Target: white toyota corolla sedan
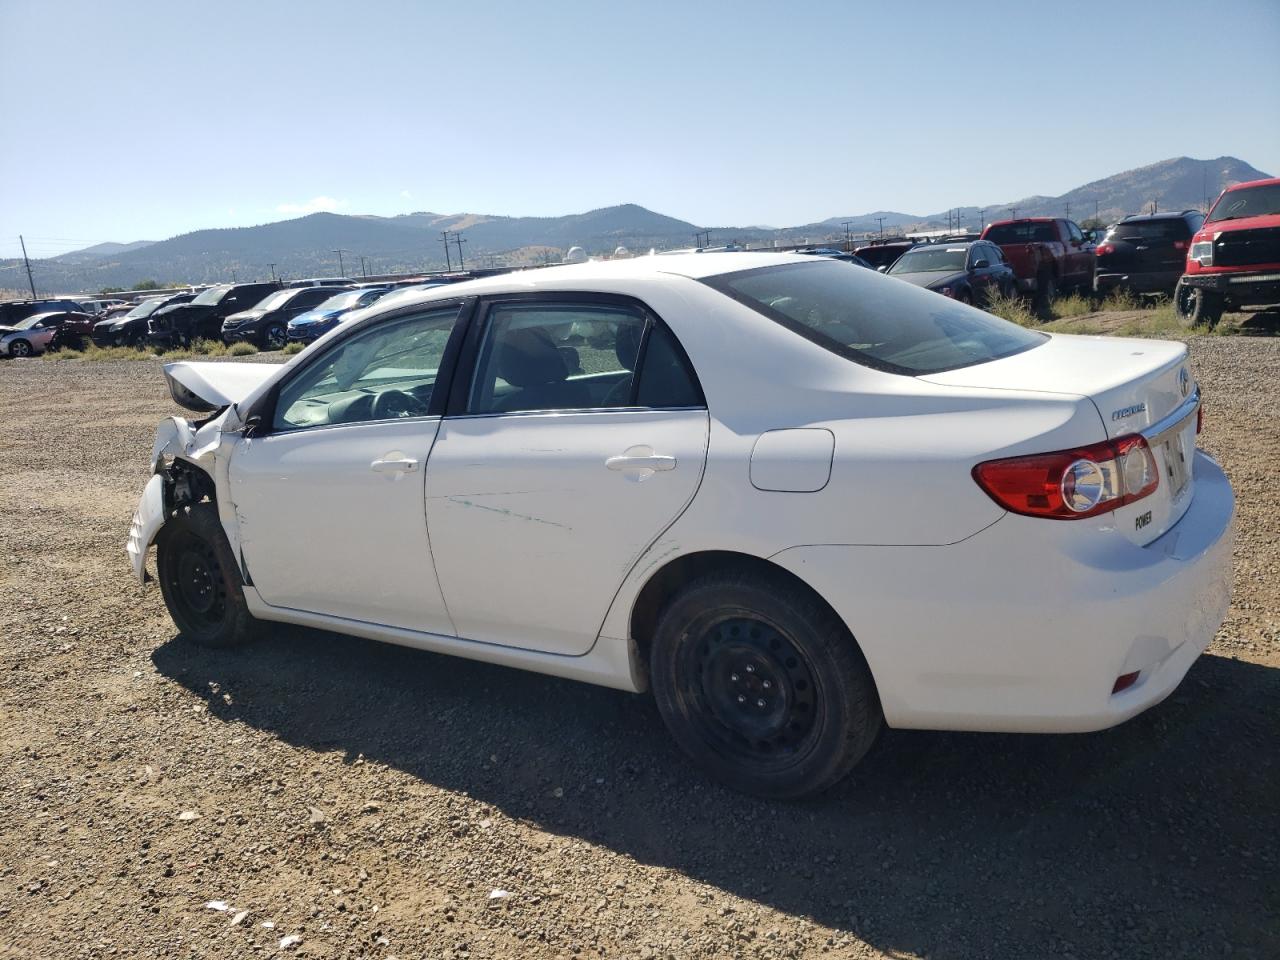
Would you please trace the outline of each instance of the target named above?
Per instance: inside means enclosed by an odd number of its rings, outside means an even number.
[[[284,364],[174,363],[165,368],[174,399],[208,419],[162,423],[127,547],[140,582],[152,541],[161,591],[179,631],[196,643],[229,647],[277,620],[641,692],[651,688],[670,732],[697,764],[738,789],[771,796],[800,796],[839,781],[869,748],[882,726],[975,731],[1088,731],[1117,724],[1169,696],[1222,622],[1229,600],[1234,496],[1222,469],[1196,446],[1200,400],[1182,343],[1044,334],[847,263],[790,255],[726,253],[658,256],[527,271],[438,288],[369,308]]]

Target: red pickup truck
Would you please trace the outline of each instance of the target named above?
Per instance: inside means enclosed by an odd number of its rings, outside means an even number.
[[[1194,324],[1216,325],[1224,311],[1249,306],[1280,303],[1280,178],[1241,183],[1229,187],[1217,198],[1200,229],[1193,236],[1188,250],[1184,274],[1178,282],[1174,296],[1175,308],[1180,316]]]
[[[1000,246],[1005,259],[1014,270],[1018,290],[1044,303],[1051,302],[1060,290],[1073,289],[1092,294],[1094,283],[1095,259],[1095,245],[1085,239],[1080,227],[1074,221],[1057,218],[1023,218],[991,222],[983,231],[981,239],[993,242]]]

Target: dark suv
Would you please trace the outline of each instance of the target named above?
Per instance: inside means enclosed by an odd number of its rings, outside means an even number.
[[[1172,294],[1182,273],[1191,239],[1203,223],[1204,216],[1194,209],[1176,212],[1126,216],[1110,227],[1096,250],[1095,291],[1102,294],[1121,287],[1140,294]]]
[[[287,343],[287,329],[290,320],[329,299],[344,288],[331,285],[316,285],[301,287],[292,287],[273,292],[249,309],[231,315],[222,323],[221,336],[226,342],[249,341],[269,350],[280,349]]]
[[[158,311],[150,318],[147,338],[150,343],[163,347],[185,346],[197,339],[220,340],[223,321],[232,314],[251,308],[269,294],[282,288],[278,281],[252,283],[220,285],[205,290],[188,303]]]
[[[81,305],[74,300],[50,299],[23,300],[0,302],[0,328],[13,329],[18,322],[36,314],[62,312],[83,312]]]

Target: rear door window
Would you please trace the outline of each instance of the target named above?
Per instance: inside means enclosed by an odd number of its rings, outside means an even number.
[[[906,375],[923,375],[979,364],[1032,349],[1049,339],[1045,334],[1026,329],[914,285],[893,281],[839,262],[825,261],[753,269],[708,278],[703,282],[809,340],[845,358],[875,369]]]

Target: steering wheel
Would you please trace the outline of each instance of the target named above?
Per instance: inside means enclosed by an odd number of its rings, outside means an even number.
[[[371,410],[371,417],[375,420],[392,419],[425,416],[428,412],[427,405],[410,393],[400,390],[390,389],[378,393],[374,398]]]

